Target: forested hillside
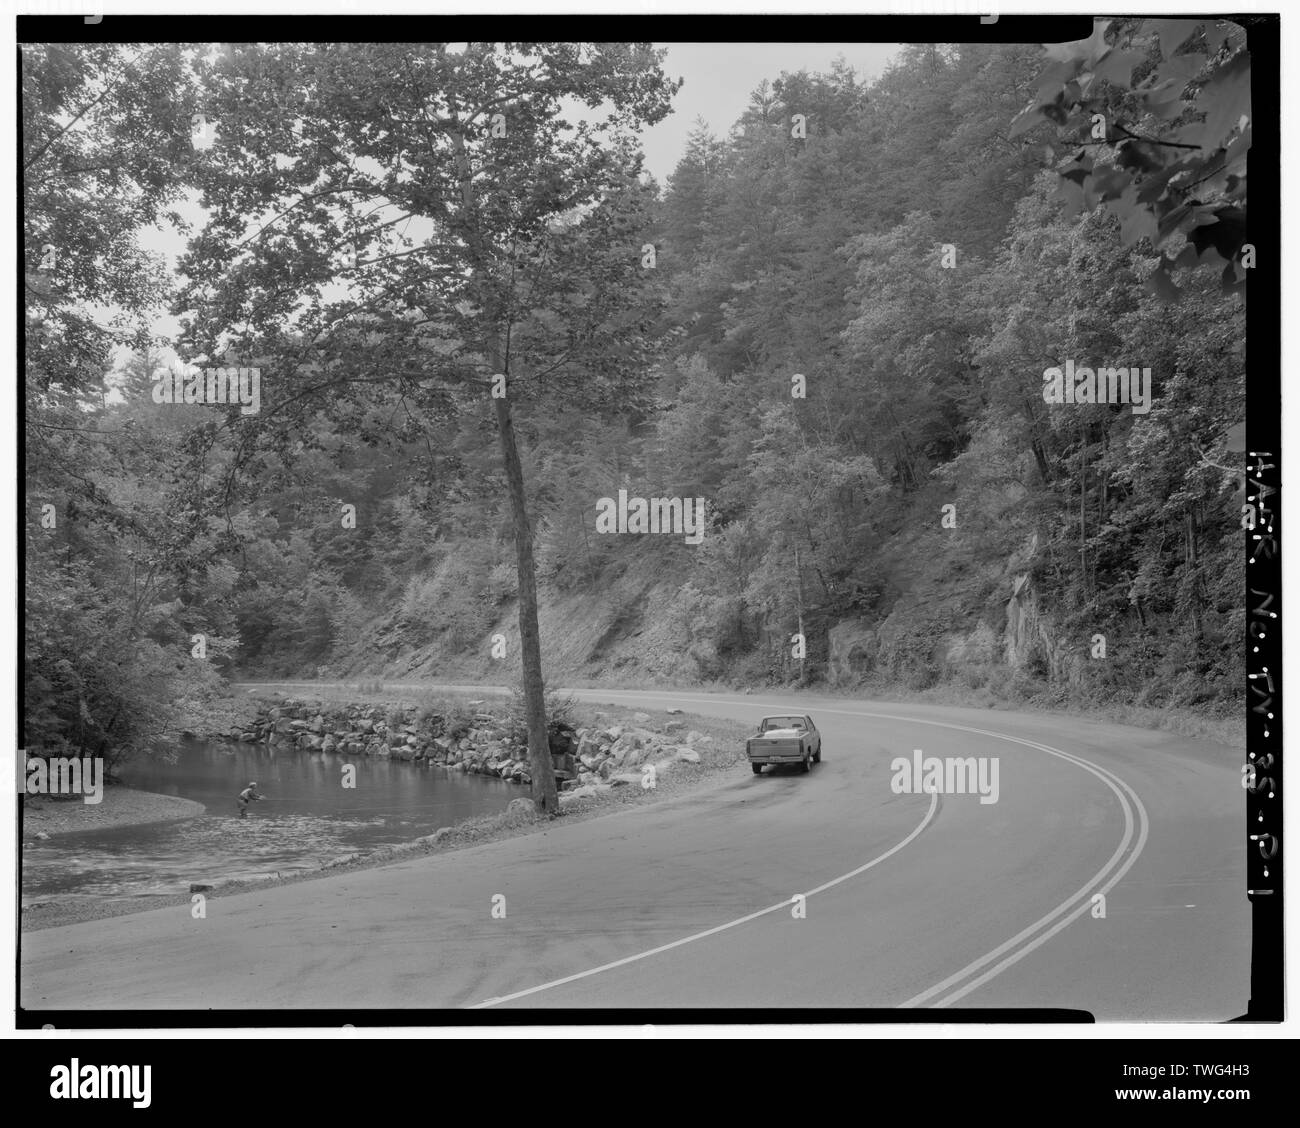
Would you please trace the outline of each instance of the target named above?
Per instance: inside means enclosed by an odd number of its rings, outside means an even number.
[[[1244,582],[1237,470],[1225,436],[1244,417],[1245,299],[1223,247],[1203,249],[1175,210],[1193,189],[1091,114],[1150,128],[1213,131],[1184,147],[1219,154],[1243,137],[1238,117],[1203,122],[1194,97],[1242,48],[1230,24],[1206,25],[1166,51],[1131,20],[1108,31],[1131,57],[1067,94],[1067,110],[1012,127],[1043,85],[1049,61],[1037,45],[907,46],[880,80],[865,85],[846,67],[772,77],[736,123],[698,124],[669,182],[655,185],[624,152],[622,179],[576,206],[559,184],[518,250],[538,280],[517,326],[531,382],[513,417],[534,540],[546,676],[761,685],[802,681],[924,688],[949,681],[996,696],[1240,709]],[[109,283],[80,272],[49,283],[28,318],[27,728],[30,745],[129,744],[167,730],[174,704],[217,692],[223,676],[518,678],[518,575],[511,512],[490,400],[420,378],[414,325],[475,316],[468,290],[450,308],[379,303],[416,285],[394,265],[331,348],[286,392],[272,385],[277,366],[315,340],[268,281],[277,269],[302,288],[331,241],[299,226],[254,264],[216,256],[238,238],[217,198],[237,189],[187,157],[166,168],[169,126],[152,141],[142,123],[168,98],[196,108],[195,81],[254,98],[239,59],[187,78],[179,51],[130,94],[134,171],[90,171],[111,147],[111,119],[58,159],[29,220],[35,245],[75,238],[79,202],[122,203],[121,230],[164,214],[186,186],[202,188],[218,219],[195,238],[179,282],[131,251],[102,253]],[[214,357],[215,324],[240,325],[241,364],[263,364],[261,415],[155,402],[156,374],[191,345]],[[128,360],[78,336],[75,318],[86,302],[141,308],[162,295],[190,320],[190,341],[164,341],[140,328]],[[31,136],[94,93],[95,58],[54,46],[24,59]],[[704,537],[599,533],[598,504],[625,489],[630,497],[703,498]],[[1151,369],[1149,411],[1112,403],[1045,403],[1044,370],[1065,365]],[[1158,126],[1132,111],[1133,91],[1176,60],[1181,73]],[[1245,202],[1223,156],[1195,182],[1198,204]],[[278,139],[269,132],[245,147],[273,179]],[[308,312],[327,320],[335,299],[326,288]],[[329,372],[336,385],[314,395],[311,375]],[[1111,192],[1102,178],[1127,170],[1133,179]],[[1168,203],[1160,229],[1144,208]]]

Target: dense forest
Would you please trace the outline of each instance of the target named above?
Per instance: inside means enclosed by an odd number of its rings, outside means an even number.
[[[545,677],[923,688],[950,683],[999,697],[1240,711],[1244,594],[1238,462],[1227,436],[1245,415],[1245,154],[1249,146],[1249,74],[1242,30],[1229,23],[1106,21],[1072,52],[1029,45],[910,45],[869,85],[840,63],[826,73],[785,73],[756,88],[742,117],[722,133],[699,121],[666,184],[642,173],[635,130],[669,113],[675,86],[648,45],[547,45],[541,68],[518,61],[529,45],[474,44],[397,63],[382,45],[234,45],[226,49],[53,45],[23,49],[27,314],[26,740],[29,749],[133,750],[174,732],[232,677],[519,679],[521,557],[491,375],[508,365],[521,497],[530,516]],[[1150,407],[1044,401],[1044,370],[1065,363],[1150,369]],[[703,498],[704,537],[599,533],[597,505],[625,489],[630,497]],[[261,409],[157,401],[176,361],[258,368]],[[167,220],[190,239],[177,277],[138,245],[138,230]],[[613,105],[610,131],[560,127],[559,98]],[[422,115],[433,101],[444,115],[484,115],[472,142]],[[163,308],[186,326],[178,340],[156,332]],[[207,223],[186,220],[184,200],[199,200]]]

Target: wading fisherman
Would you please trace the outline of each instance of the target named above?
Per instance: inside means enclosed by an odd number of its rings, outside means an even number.
[[[252,801],[262,800],[264,797],[256,791],[257,785],[256,780],[249,783],[247,787],[239,793],[238,800],[239,813],[241,818],[245,818],[247,808]]]

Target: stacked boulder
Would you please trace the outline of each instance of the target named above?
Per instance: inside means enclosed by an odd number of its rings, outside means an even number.
[[[655,732],[643,727],[615,725],[603,728],[581,728],[576,731],[578,776],[573,783],[578,787],[606,784],[644,783],[648,779],[673,769],[678,763],[700,763],[700,748],[711,743],[712,738],[695,731],[680,736],[681,722],[670,721],[663,726],[664,732]],[[646,771],[647,765],[654,768],[653,776]]]
[[[336,705],[285,699],[262,705],[250,726],[228,733],[229,740],[345,755],[363,755],[422,762],[529,785],[531,780],[527,746],[509,723],[486,712],[473,713],[468,725],[463,717],[450,732],[448,717],[416,706]],[[661,732],[619,725],[574,729],[558,724],[552,726],[551,747],[562,789],[595,788],[645,780],[645,765],[653,765],[657,775],[680,763],[700,763],[700,748],[711,744],[711,738],[693,730],[681,736],[682,722],[668,721]],[[650,722],[648,714],[634,714],[637,723]]]
[[[483,712],[473,714],[468,728],[462,723],[455,732],[448,732],[448,717],[413,706],[355,705],[333,706],[288,699],[261,706],[252,725],[227,735],[229,740],[348,755],[362,755],[428,763],[530,784],[526,748],[510,738],[508,723]]]

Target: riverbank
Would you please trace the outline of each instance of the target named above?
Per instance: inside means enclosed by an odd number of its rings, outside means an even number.
[[[24,840],[50,837],[74,832],[148,824],[195,817],[204,813],[206,808],[201,802],[114,785],[104,787],[102,801],[94,804],[85,803],[80,796],[67,797],[44,795],[29,795],[24,797],[22,831]]]
[[[579,775],[560,796],[564,823],[617,813],[632,806],[668,800],[724,780],[739,764],[748,727],[735,722],[678,712],[656,715],[611,705],[583,706],[573,709]],[[211,899],[319,879],[345,871],[362,870],[547,830],[556,825],[554,820],[537,815],[524,788],[504,812],[467,819],[408,842],[360,853],[321,859],[321,868],[305,873],[247,881],[231,881],[203,889],[204,897]],[[20,926],[23,932],[191,903],[189,890],[172,894],[97,900],[81,896],[24,906]],[[336,691],[317,695],[262,695],[255,713],[264,717],[269,706],[294,715],[310,700],[327,709],[345,699],[350,710],[360,705],[408,706],[413,697],[399,692]],[[610,763],[603,777],[582,762],[584,757],[595,766]],[[448,701],[458,702],[459,695],[442,695],[437,700],[445,712]]]

